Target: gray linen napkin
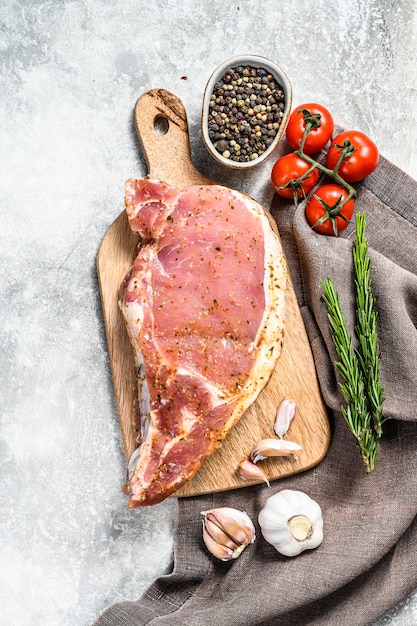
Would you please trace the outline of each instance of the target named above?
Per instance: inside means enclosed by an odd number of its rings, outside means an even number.
[[[224,493],[180,500],[174,554],[174,572],[156,580],[138,601],[118,603],[108,608],[96,622],[96,626],[137,626],[146,624],[177,626],[247,626],[314,625],[365,626],[375,621],[417,587],[417,302],[417,183],[382,157],[377,170],[358,186],[357,211],[365,211],[372,268],[373,290],[378,302],[381,358],[381,381],[385,389],[384,413],[388,419],[374,473],[367,474],[357,451],[354,440],[339,411],[342,402],[333,367],[335,355],[328,328],[326,307],[321,300],[320,278],[333,277],[352,330],[353,306],[351,246],[354,235],[354,223],[338,239],[317,235],[305,224],[303,203],[296,209],[275,197],[271,212],[277,220],[314,356],[322,392],[329,411],[332,428],[332,441],[326,458],[316,467],[300,475],[273,482],[271,487],[257,486]],[[284,488],[303,490],[321,504],[324,520],[324,541],[319,548],[291,559],[279,555],[261,536],[256,517],[268,497]],[[247,511],[257,527],[257,539],[235,562],[224,563],[211,557],[202,542],[201,510],[227,505]]]

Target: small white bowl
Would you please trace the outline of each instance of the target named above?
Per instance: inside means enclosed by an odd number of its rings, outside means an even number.
[[[292,102],[292,89],[291,84],[288,78],[281,68],[275,63],[263,57],[255,55],[242,55],[233,57],[220,64],[214,71],[209,79],[204,92],[202,115],[201,123],[203,140],[208,151],[218,162],[228,167],[241,170],[256,167],[266,160],[276,148],[284,132],[291,112]],[[284,107],[281,124],[272,142],[265,151],[254,160],[246,161],[242,162],[233,160],[222,155],[214,146],[209,134],[209,124],[213,114],[211,113],[209,105],[216,83],[220,81],[230,68],[235,68],[240,66],[265,69],[268,73],[272,74],[281,87],[284,94]]]

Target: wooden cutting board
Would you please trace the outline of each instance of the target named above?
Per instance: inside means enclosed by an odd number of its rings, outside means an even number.
[[[239,462],[248,457],[252,449],[261,439],[275,436],[273,430],[277,408],[282,399],[291,397],[297,404],[296,416],[285,438],[302,446],[297,459],[282,457],[265,461],[260,464],[270,480],[301,472],[318,464],[326,454],[330,440],[330,430],[326,410],[321,397],[310,347],[288,271],[286,322],[283,350],[271,379],[256,401],[245,413],[221,446],[205,463],[193,479],[175,493],[176,497],[200,494],[244,487],[256,483],[242,480],[236,472]],[[120,286],[134,259],[137,237],[130,228],[124,211],[110,227],[103,239],[97,255],[97,269],[114,386],[126,456],[128,460],[137,446],[133,424],[132,405],[136,391],[136,384],[133,354],[118,304],[118,293]],[[146,92],[138,101],[135,108],[135,124],[150,176],[181,187],[191,184],[210,184],[214,182],[201,175],[191,161],[187,119],[185,110],[180,100],[171,93],[161,89]],[[130,172],[126,178],[132,177]]]

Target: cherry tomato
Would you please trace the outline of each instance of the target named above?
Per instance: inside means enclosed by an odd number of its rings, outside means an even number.
[[[347,148],[351,143],[351,148],[339,167],[338,172],[343,179],[348,182],[356,182],[361,180],[374,171],[378,163],[379,157],[378,149],[374,142],[366,135],[362,131],[344,131],[334,138],[328,151],[326,163],[329,169],[333,169],[338,161],[341,151],[345,144]]]
[[[347,227],[348,223],[352,216],[354,211],[354,201],[352,197],[346,202],[340,210],[339,205],[347,198],[348,192],[341,186],[334,184],[326,184],[318,188],[307,203],[305,211],[306,219],[309,224],[316,232],[327,235],[336,235]],[[321,223],[316,222],[323,219]]]
[[[296,151],[300,146],[306,126],[306,120],[311,122],[312,128],[308,135],[304,145],[304,153],[311,154],[321,151],[328,142],[332,134],[334,127],[333,119],[330,113],[326,108],[319,104],[313,103],[307,103],[297,107],[290,115],[286,129],[286,137],[289,144]]]
[[[313,169],[308,175],[299,182],[295,182],[292,186],[289,181],[297,181],[311,169],[311,165],[293,153],[281,157],[276,162],[272,168],[271,177],[272,183],[276,189],[277,194],[284,198],[294,199],[294,192],[298,198],[304,198],[314,187],[318,182],[319,173],[317,168]],[[276,188],[285,187],[281,189]]]

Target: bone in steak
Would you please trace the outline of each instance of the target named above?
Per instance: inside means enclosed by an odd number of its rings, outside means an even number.
[[[263,208],[247,196],[219,185],[190,186],[181,190],[158,180],[146,178],[126,181],[125,202],[130,227],[141,236],[137,256],[122,286],[120,304],[134,353],[138,374],[138,401],[141,423],[138,436],[139,446],[130,460],[128,481],[124,488],[131,508],[155,504],[163,500],[191,478],[222,441],[268,381],[281,351],[286,281],[286,268],[280,243]]]

